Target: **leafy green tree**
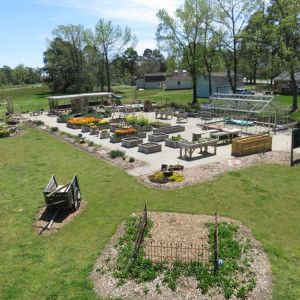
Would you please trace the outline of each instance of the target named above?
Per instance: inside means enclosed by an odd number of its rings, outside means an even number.
[[[134,85],[135,83],[135,79],[137,68],[137,62],[139,57],[137,52],[133,47],[129,47],[124,53],[123,56],[124,62],[124,66],[126,70],[127,70],[131,77],[131,84]]]
[[[86,62],[84,50],[85,48],[85,41],[84,43],[85,31],[82,25],[69,25],[67,26],[61,25],[54,29],[53,32],[54,40],[50,42],[48,49],[44,53],[44,62],[45,66],[44,69],[48,75],[47,81],[54,91],[59,91],[71,93],[78,93],[84,91],[89,91],[91,88],[88,79],[85,74]]]
[[[165,9],[158,10],[157,16],[159,20],[159,23],[156,35],[157,40],[162,49],[177,57],[177,59],[181,60],[186,70],[188,71],[192,78],[193,88],[193,99],[192,104],[197,103],[196,85],[198,76],[204,72],[203,62],[199,54],[201,46],[204,44],[205,22],[205,18],[210,10],[210,4],[205,0],[185,0],[184,5],[180,8],[176,9],[174,17],[171,17]]]
[[[295,73],[300,70],[300,58],[299,54],[300,48],[300,2],[296,0],[272,0],[271,5],[268,10],[270,23],[272,25],[273,37],[277,51],[277,55],[281,62],[283,68],[290,74],[291,82],[291,89],[293,97],[292,109],[295,110],[298,108],[297,101],[297,94],[298,90],[295,77]]]
[[[228,79],[231,85],[232,90],[235,94],[237,85],[238,65],[240,58],[241,60],[242,53],[238,51],[241,40],[240,36],[252,13],[257,9],[257,0],[212,0],[212,2],[215,6],[216,12],[216,22],[221,26],[215,33],[216,38],[219,40],[219,45],[222,52]]]
[[[111,21],[104,22],[106,21],[104,19],[100,19],[95,27],[95,33],[92,33],[92,31],[89,31],[86,36],[86,40],[88,44],[92,46],[101,58],[103,62],[107,79],[108,92],[111,88],[110,67],[114,60],[121,55],[130,44],[134,45],[136,41],[134,36],[131,34],[131,30],[127,26],[123,31],[119,25],[113,25]],[[104,74],[104,72],[101,73]]]

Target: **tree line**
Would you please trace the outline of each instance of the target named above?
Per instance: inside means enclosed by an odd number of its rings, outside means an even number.
[[[10,68],[10,67],[5,65],[1,68],[0,69],[0,87],[10,87],[14,85],[33,84],[39,83],[43,82],[43,70],[42,68],[38,68],[26,67],[22,64],[21,64],[14,68]]]

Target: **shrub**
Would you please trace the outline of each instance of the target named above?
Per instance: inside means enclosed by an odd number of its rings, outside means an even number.
[[[175,181],[180,182],[183,180],[184,180],[184,175],[179,173],[173,173],[173,175],[167,178],[171,181]]]
[[[33,121],[33,124],[38,127],[39,126],[44,125],[44,122],[40,120],[35,120],[37,121]]]
[[[93,141],[89,141],[88,143],[88,147],[90,147],[94,146],[94,142]]]
[[[129,163],[130,161],[131,163],[135,161],[134,157],[130,157],[129,159]]]
[[[10,130],[5,128],[0,128],[0,138],[7,137],[10,135]]]
[[[119,157],[123,157],[125,156],[125,152],[120,150],[111,150],[108,154],[110,158],[114,158],[112,159]]]
[[[58,127],[52,127],[49,129],[53,132],[57,132],[58,131]]]

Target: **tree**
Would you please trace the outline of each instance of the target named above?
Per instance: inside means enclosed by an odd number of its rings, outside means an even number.
[[[158,11],[157,16],[159,20],[156,36],[158,42],[162,49],[174,55],[183,62],[183,65],[192,77],[193,89],[193,99],[192,104],[196,104],[197,100],[196,85],[198,76],[204,71],[199,54],[199,50],[204,43],[205,21],[205,17],[210,10],[210,6],[206,0],[185,0],[183,7],[176,9],[174,18],[170,16],[166,10],[162,9]]]
[[[123,31],[119,25],[113,25],[111,21],[105,22],[104,19],[100,19],[96,25],[94,35],[90,30],[86,37],[87,42],[96,50],[98,54],[103,60],[105,70],[107,78],[108,91],[110,91],[111,82],[110,75],[110,66],[113,61],[132,43],[133,47],[136,41],[135,38],[131,33],[131,30],[127,26]]]
[[[134,85],[135,83],[135,81],[134,81],[137,69],[137,65],[138,57],[139,57],[137,51],[134,50],[133,47],[130,47],[124,52],[123,56],[125,67],[126,71],[127,70],[131,77],[131,84]]]
[[[57,91],[76,93],[91,90],[88,80],[85,75],[85,71],[86,63],[84,51],[85,45],[84,41],[85,33],[83,26],[79,25],[69,25],[67,26],[61,25],[54,29],[53,32],[54,40],[50,44],[48,48],[44,53],[44,62],[45,66],[44,69],[48,74],[48,79],[47,81],[54,90]]]
[[[222,27],[217,31],[215,31],[216,38],[219,40],[219,45],[223,55],[224,62],[226,67],[227,75],[229,81],[231,85],[232,90],[235,94],[237,85],[238,64],[241,57],[240,52],[238,52],[238,48],[241,40],[240,35],[252,12],[254,12],[257,6],[257,0],[212,0],[216,8],[216,20]]]
[[[281,62],[284,69],[289,72],[291,80],[291,88],[293,99],[292,109],[295,110],[298,108],[297,103],[297,98],[298,88],[296,83],[295,74],[300,68],[300,59],[299,55],[300,49],[300,2],[296,0],[272,0],[268,11],[270,23],[272,25],[273,33],[273,37],[275,41],[275,46],[277,49],[277,55]]]

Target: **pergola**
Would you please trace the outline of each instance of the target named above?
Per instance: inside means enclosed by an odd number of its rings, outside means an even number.
[[[201,117],[206,123],[223,122],[225,126],[232,125],[236,127],[240,127],[243,132],[252,133],[269,133],[271,128],[275,131],[284,129],[289,121],[289,114],[288,116],[289,109],[282,107],[276,107],[273,103],[277,99],[272,95],[255,95],[233,94],[220,94],[216,93],[209,97],[210,101],[201,107],[202,112]]]
[[[112,102],[113,93],[107,92],[100,92],[98,93],[92,93],[76,94],[70,95],[56,96],[48,97],[49,106],[50,110],[49,114],[56,114],[63,110],[86,111],[88,110],[88,107],[98,106],[103,105],[105,100],[111,99]]]

